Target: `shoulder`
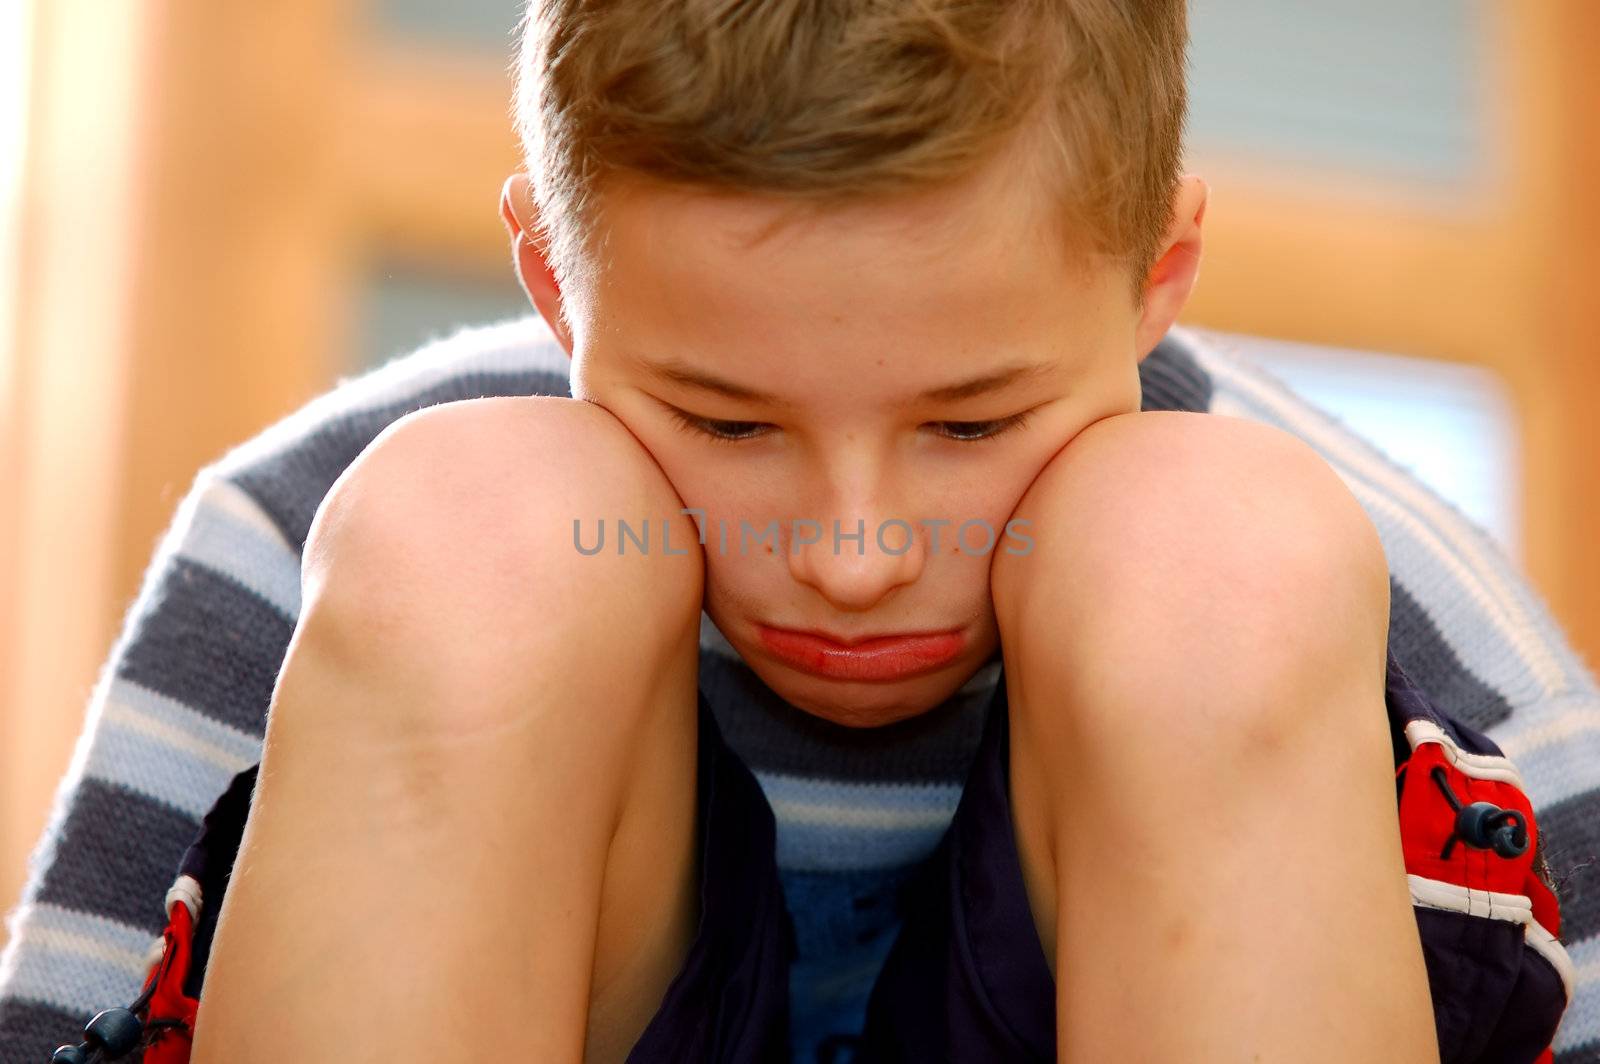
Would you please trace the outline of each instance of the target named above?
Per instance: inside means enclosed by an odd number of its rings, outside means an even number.
[[[568,358],[538,317],[532,315],[500,323],[468,327],[367,371],[344,378],[294,412],[229,451],[202,471],[199,479],[243,494],[295,549],[303,548],[311,520],[325,495],[344,470],[388,425],[417,410],[457,401],[496,396],[540,395],[570,396]]]

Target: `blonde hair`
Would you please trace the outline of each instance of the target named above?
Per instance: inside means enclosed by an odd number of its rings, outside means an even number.
[[[1170,220],[1181,170],[1186,108],[1186,0],[528,0],[517,58],[516,120],[541,217],[539,238],[563,283],[572,283],[599,248],[599,192],[608,175],[626,174],[710,189],[775,193],[821,205],[950,183],[965,176],[1021,136],[1042,145],[1064,234],[1075,249],[1111,256],[1127,264],[1136,306]]]

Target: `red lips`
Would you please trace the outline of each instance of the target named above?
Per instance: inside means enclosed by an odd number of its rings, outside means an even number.
[[[756,625],[762,644],[769,653],[797,670],[828,679],[863,682],[886,682],[900,680],[934,671],[948,664],[961,653],[966,639],[960,630],[931,633],[887,634],[846,642],[835,637],[813,632]]]

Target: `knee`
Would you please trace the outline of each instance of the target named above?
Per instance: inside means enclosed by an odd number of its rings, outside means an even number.
[[[348,653],[408,661],[422,655],[458,675],[481,676],[500,666],[527,667],[541,656],[560,658],[577,646],[626,639],[630,657],[647,669],[653,644],[678,643],[698,628],[704,564],[692,520],[679,514],[682,503],[655,461],[615,416],[592,404],[563,398],[502,397],[445,404],[411,413],[392,424],[363,451],[329,491],[313,521],[305,549],[302,575],[304,608],[345,633]],[[576,548],[575,520],[592,530],[597,520],[648,518],[656,541],[644,552],[583,554]],[[670,522],[674,554],[660,549],[661,529]]]
[[[1178,412],[1143,412],[1104,419],[1080,433],[1037,477],[1014,514],[1032,521],[1033,551],[1025,556],[996,556],[991,583],[1009,674],[1014,664],[1056,690],[1079,693],[1074,702],[1105,706],[1107,738],[1144,726],[1184,742],[1228,733],[1272,741],[1310,685],[1349,682],[1382,692],[1389,605],[1388,569],[1377,531],[1341,479],[1307,444],[1278,429],[1237,418]]]

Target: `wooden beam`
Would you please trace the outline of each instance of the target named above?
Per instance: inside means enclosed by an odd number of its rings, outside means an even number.
[[[1600,390],[1600,209],[1593,181],[1600,172],[1600,84],[1594,76],[1593,57],[1600,52],[1600,6],[1588,0],[1550,0],[1544,4],[1488,5],[1492,25],[1487,28],[1508,63],[1499,149],[1512,168],[1510,235],[1513,248],[1508,283],[1485,298],[1514,321],[1506,366],[1517,382],[1523,413],[1524,499],[1528,570],[1591,668],[1600,669],[1600,420],[1594,409]]]
[[[480,57],[450,55],[390,46],[367,54],[352,65],[345,96],[348,103],[340,134],[342,191],[365,244],[444,263],[463,272],[500,276],[510,267],[506,235],[498,216],[498,196],[505,178],[522,165],[511,115],[511,82],[506,72]]]
[[[1352,179],[1319,177],[1287,171],[1211,164],[1193,167],[1211,183],[1200,278],[1184,319],[1211,328],[1334,346],[1390,352],[1501,367],[1505,316],[1497,298],[1509,267],[1494,250],[1505,242],[1491,204],[1460,198],[1445,210],[1436,201],[1422,208],[1418,189],[1378,187]]]
[[[119,585],[126,588],[148,562],[154,534],[166,523],[196,469],[324,389],[335,376],[349,312],[351,229],[340,212],[336,165],[338,76],[351,34],[349,3],[303,0],[277,5],[165,3],[148,6],[151,40],[140,197],[136,207],[140,268],[130,287],[134,312],[126,355],[130,369],[122,482],[126,500],[120,532]]]

